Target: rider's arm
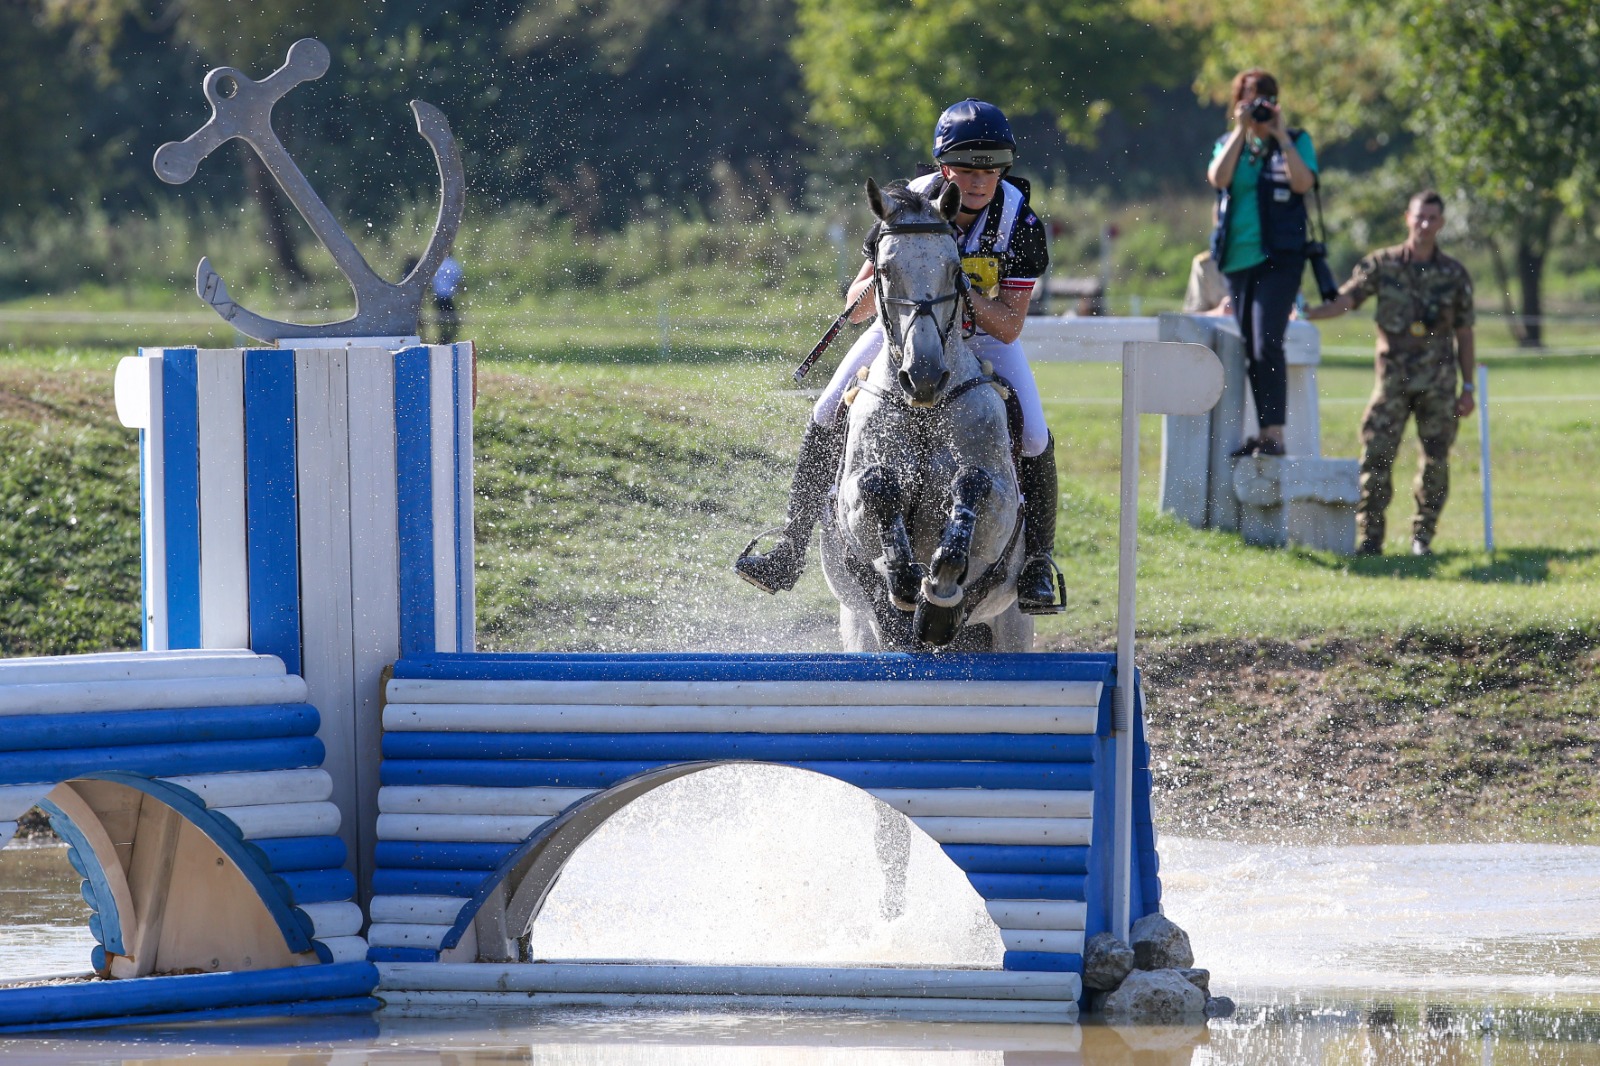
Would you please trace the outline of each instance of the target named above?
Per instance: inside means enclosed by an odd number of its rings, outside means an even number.
[[[998,298],[989,298],[974,291],[970,293],[974,319],[978,327],[1002,343],[1009,343],[1017,339],[1023,329],[1032,293],[1032,286],[1002,286]]]
[[[856,278],[849,287],[846,296],[846,308],[850,307],[862,294],[867,295],[849,316],[849,322],[860,323],[876,315],[876,302],[872,282],[875,271],[873,260],[868,259],[864,263]]]

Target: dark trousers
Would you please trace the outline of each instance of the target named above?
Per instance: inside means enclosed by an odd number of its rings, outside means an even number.
[[[460,320],[454,297],[436,296],[434,298],[437,321],[438,338],[436,343],[447,344],[455,342],[460,328]]]
[[[1240,328],[1248,362],[1247,371],[1260,425],[1264,427],[1284,424],[1286,412],[1287,380],[1284,345],[1288,321],[1301,285],[1304,268],[1304,257],[1293,256],[1269,260],[1247,269],[1226,274],[1236,320]]]

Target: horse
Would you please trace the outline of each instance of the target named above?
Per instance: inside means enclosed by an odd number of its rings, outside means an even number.
[[[840,634],[847,651],[901,650],[1028,651],[1032,648],[1033,622],[1017,608],[1015,585],[1024,560],[1021,503],[1006,401],[1007,387],[969,348],[963,325],[971,310],[953,223],[960,206],[960,189],[948,184],[936,202],[897,184],[881,189],[869,178],[866,197],[879,222],[873,244],[877,313],[885,335],[883,350],[845,397],[849,409],[846,445],[833,505],[824,512],[820,544],[825,579],[840,605]]]

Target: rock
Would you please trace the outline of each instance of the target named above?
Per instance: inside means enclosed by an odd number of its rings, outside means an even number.
[[[1179,967],[1178,972],[1197,987],[1205,995],[1210,997],[1209,986],[1209,970],[1201,968],[1185,968]]]
[[[1232,1016],[1236,1008],[1234,1001],[1230,998],[1225,996],[1207,998],[1204,1011],[1206,1018],[1227,1018]]]
[[[1159,913],[1144,916],[1133,924],[1130,934],[1130,945],[1134,954],[1135,965],[1138,969],[1152,971],[1172,968],[1179,969],[1193,967],[1194,957],[1188,936],[1181,928]]]
[[[1168,968],[1154,971],[1135,969],[1105,1001],[1103,1011],[1110,1018],[1161,1022],[1175,1022],[1203,1018],[1206,1005],[1206,996],[1175,969]]]
[[[1112,992],[1105,990],[1093,990],[1088,993],[1087,1004],[1088,1013],[1099,1014],[1104,1011],[1105,1001]]]
[[[1083,958],[1083,983],[1086,988],[1101,990],[1114,990],[1134,968],[1135,960],[1133,949],[1122,943],[1113,933],[1101,932],[1091,937],[1085,947]]]

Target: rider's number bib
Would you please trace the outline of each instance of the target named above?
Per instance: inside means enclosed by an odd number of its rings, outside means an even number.
[[[1000,262],[997,256],[969,256],[962,259],[962,269],[970,281],[974,289],[986,297],[993,298],[998,297],[1000,281]]]

